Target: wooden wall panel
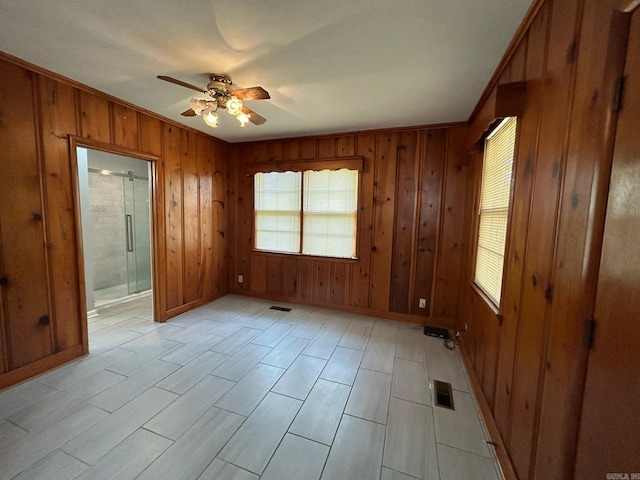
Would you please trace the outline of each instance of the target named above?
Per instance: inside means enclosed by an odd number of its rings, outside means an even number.
[[[91,93],[83,91],[78,91],[80,117],[81,135],[85,138],[105,143],[111,143],[111,132],[110,103],[106,98],[97,96]]]
[[[53,288],[53,310],[52,320],[55,331],[55,351],[62,351],[79,344],[82,339],[82,331],[80,321],[84,304],[80,302],[80,290],[77,259],[78,242],[76,238],[73,195],[74,187],[69,164],[69,149],[68,134],[76,135],[75,93],[73,88],[44,77],[39,77],[39,92],[41,123],[41,134],[43,149],[45,189],[46,193],[46,211],[51,281]]]
[[[504,288],[502,306],[503,324],[500,348],[500,360],[497,371],[494,413],[498,427],[505,441],[509,441],[511,410],[511,396],[522,286],[524,259],[526,254],[533,174],[537,157],[537,143],[540,126],[540,116],[545,83],[546,40],[549,14],[546,4],[541,9],[530,27],[527,44],[531,47],[527,52],[526,78],[527,82],[527,98],[524,115],[519,121],[517,156],[515,164],[514,190],[511,208],[509,250],[506,260],[505,269],[506,278],[519,280],[507,281]]]
[[[446,235],[456,243],[450,250],[445,278],[451,284],[441,289],[442,318],[432,318],[431,323],[452,327],[457,308],[462,251],[462,227],[454,222],[462,222],[466,199],[466,176],[464,144],[459,140],[466,138],[466,128],[454,128],[453,146],[449,151],[447,140],[449,128],[440,127],[436,129],[410,129],[249,143],[230,145],[230,150],[227,228],[233,240],[229,246],[230,285],[232,291],[295,301],[421,322],[429,313],[429,308],[418,309],[418,298],[431,299],[434,286],[435,254],[444,187],[444,171],[447,164],[453,172],[448,178],[450,217],[446,228],[457,230]],[[338,259],[289,255],[253,251],[253,177],[244,173],[244,166],[260,160],[276,151],[289,160],[362,156],[364,168],[359,177],[359,202],[356,259]],[[278,273],[279,281],[261,273],[264,267]],[[244,284],[238,284],[235,279],[238,274],[244,277]],[[456,192],[463,194],[456,200]]]
[[[199,246],[198,285],[197,298],[213,295],[214,291],[214,275],[216,271],[215,259],[213,250],[214,218],[212,209],[213,195],[213,166],[214,148],[210,139],[198,135],[196,139],[197,159],[197,169],[199,196]]]
[[[202,239],[200,228],[200,201],[197,144],[195,134],[182,130],[181,135],[181,156],[180,167],[182,178],[181,188],[182,220],[183,277],[183,298],[182,303],[190,303],[200,298],[199,292],[200,268],[201,256],[200,243]]]
[[[161,121],[155,118],[144,115],[139,115],[139,147],[142,152],[151,154],[158,157],[162,155],[162,141],[163,125]]]
[[[358,223],[357,254],[359,260],[353,269],[351,295],[353,305],[359,307],[366,308],[370,306],[370,277],[373,233],[373,208],[374,174],[376,141],[375,135],[362,135],[355,139],[357,144],[356,153],[364,158],[364,170],[360,175],[360,181]]]
[[[138,143],[139,139],[138,130],[138,115],[136,111],[131,108],[115,103],[111,103],[111,109],[113,128],[113,143],[118,146],[137,150],[139,147]]]
[[[396,213],[395,217],[389,307],[391,311],[402,313],[408,313],[410,308],[409,302],[411,295],[414,248],[415,215],[419,176],[418,143],[418,131],[413,131],[400,133],[398,150],[396,198],[395,203]]]
[[[473,288],[473,254],[466,260],[463,311],[459,325],[469,325],[464,344],[482,388],[480,393],[494,413],[489,420],[499,456],[506,465],[507,478],[534,479],[573,478],[578,425],[588,353],[582,342],[584,320],[593,314],[609,173],[616,122],[615,101],[616,81],[622,73],[630,15],[614,12],[610,2],[591,0],[547,0],[538,4],[496,78],[498,83],[527,79],[526,109],[519,123],[518,152],[515,167],[503,296],[498,315]],[[467,143],[470,149],[490,120],[495,84],[476,109]],[[474,159],[474,179],[479,180],[481,162]],[[609,391],[605,380],[598,382],[599,392]],[[582,478],[595,468],[576,469]],[[474,231],[470,231],[467,243],[473,243]],[[638,110],[629,116],[637,123]]]
[[[440,228],[440,238],[436,271],[437,278],[433,311],[435,316],[455,318],[458,311],[460,277],[462,269],[461,265],[464,240],[462,236],[463,231],[462,227],[465,217],[465,197],[468,179],[465,143],[468,133],[467,129],[458,127],[449,130],[447,140],[447,157],[442,197],[443,204]]]
[[[160,158],[153,166],[152,190],[158,203],[153,205],[154,227],[157,242],[154,246],[154,312],[159,322],[227,292],[225,223],[226,173],[227,151],[224,143],[153,117],[135,108],[12,58],[2,56],[0,72],[0,112],[11,112],[12,121],[0,125],[0,144],[5,155],[18,161],[1,162],[0,268],[9,277],[9,286],[2,286],[0,300],[0,389],[70,360],[88,351],[81,250],[76,204],[75,167],[69,145],[77,143],[120,153],[149,154]],[[215,213],[212,205],[214,194],[219,203]],[[219,171],[214,189],[214,163]],[[182,166],[187,174],[186,186],[182,180]],[[49,324],[39,324],[40,317],[49,318]],[[187,147],[181,156],[181,136]],[[213,229],[219,234],[214,249]],[[182,255],[186,245],[188,256]]]
[[[180,144],[181,131],[173,126],[165,125],[163,137],[163,160],[165,175],[165,194],[166,256],[167,280],[166,302],[167,310],[171,310],[183,304],[183,277],[184,263],[183,259],[182,214],[182,178]]]
[[[428,315],[431,309],[431,297],[433,285],[433,275],[436,257],[437,237],[437,231],[440,212],[443,174],[443,167],[445,163],[447,129],[442,129],[426,131],[425,154],[422,156],[420,170],[419,215],[417,225],[417,245],[415,269],[415,287],[410,309],[411,313]],[[426,307],[422,313],[418,307],[420,298],[426,299]]]
[[[583,320],[593,315],[601,250],[607,192],[609,184],[613,138],[616,132],[616,115],[611,113],[616,81],[622,73],[629,16],[612,12],[605,3],[590,0],[585,4],[577,62],[577,77],[571,129],[568,145],[564,185],[560,205],[556,252],[554,265],[554,300],[549,309],[549,334],[545,365],[535,469],[537,478],[570,478],[573,474],[574,447],[577,442],[579,399],[582,392],[588,351],[583,342]],[[623,142],[638,138],[629,130],[623,129],[637,123],[638,110],[628,101],[637,89],[629,85],[621,113],[629,123],[621,117],[617,132]],[[640,35],[636,34],[636,42],[629,44],[627,67],[636,71]],[[609,392],[609,386],[595,387],[602,392]],[[635,12],[636,26],[640,25],[640,16]],[[614,335],[623,337],[627,334],[621,330]],[[611,379],[621,378],[612,373]]]
[[[266,267],[266,292],[271,293],[280,294],[283,289],[283,258],[279,256],[270,256],[265,259],[267,260]]]
[[[556,220],[558,207],[558,197],[563,176],[566,152],[564,147],[566,134],[569,127],[568,119],[572,101],[574,62],[570,57],[568,62],[567,53],[576,40],[576,27],[578,0],[568,0],[561,3],[552,4],[546,79],[541,118],[541,124],[536,165],[534,169],[534,185],[529,226],[530,235],[527,247],[524,270],[524,281],[519,322],[519,339],[517,347],[512,402],[512,420],[510,440],[510,450],[515,469],[520,477],[525,478],[529,475],[530,460],[535,439],[535,425],[539,407],[540,375],[541,361],[544,356],[546,308],[553,298],[553,279],[551,269],[554,253]],[[533,234],[545,231],[545,235]]]
[[[43,197],[40,183],[42,166],[39,159],[34,109],[24,107],[35,103],[34,95],[35,83],[33,74],[14,65],[3,63],[0,72],[0,119],[0,150],[3,156],[0,167],[0,253],[4,269],[0,276],[6,278],[5,284],[1,286],[6,355],[6,371],[23,366],[52,354],[51,326],[38,323],[41,316],[51,316],[48,294],[48,264],[45,252]]]
[[[389,305],[391,281],[391,270],[394,227],[398,137],[398,133],[389,133],[378,136],[376,150],[374,196],[374,221],[371,269],[371,309],[385,311],[389,309]]]

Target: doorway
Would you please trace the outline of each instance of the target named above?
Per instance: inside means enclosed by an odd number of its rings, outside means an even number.
[[[152,295],[152,249],[150,193],[151,162],[81,146],[76,146],[82,227],[86,300],[88,318],[96,315],[98,310],[128,302],[134,299]]]

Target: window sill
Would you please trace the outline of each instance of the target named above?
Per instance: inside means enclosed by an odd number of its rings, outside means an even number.
[[[293,257],[302,260],[323,261],[335,263],[358,263],[359,259],[356,257],[349,258],[341,257],[334,257],[310,255],[301,253],[283,252],[270,251],[266,250],[252,249],[251,253],[257,255],[279,257]]]
[[[471,288],[480,299],[483,300],[486,305],[496,316],[500,324],[502,324],[503,316],[501,312],[499,307],[495,305],[491,299],[478,287],[474,281],[471,281],[470,284]]]

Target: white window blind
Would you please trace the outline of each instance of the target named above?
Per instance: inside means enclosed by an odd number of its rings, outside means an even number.
[[[479,223],[475,273],[475,282],[497,307],[500,303],[504,262],[504,258],[514,152],[515,148],[517,117],[509,117],[504,119],[485,141],[485,145],[479,215]]]
[[[254,176],[254,186],[255,238],[256,248],[273,251],[298,253],[300,249],[300,221],[301,199],[301,172],[285,172],[283,173],[259,173]]]
[[[358,171],[342,169],[337,171],[304,171],[303,220],[303,254],[337,257],[355,257],[356,253],[357,190],[358,182]]]
[[[342,169],[337,171],[324,170],[320,171],[256,173],[254,183],[255,247],[260,250],[334,257],[353,258],[356,254],[357,208],[358,188],[358,171]]]

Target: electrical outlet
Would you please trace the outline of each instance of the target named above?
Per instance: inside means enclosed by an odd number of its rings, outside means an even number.
[[[238,275],[238,283],[241,284],[243,283],[243,275]]]
[[[419,301],[419,308],[426,308],[426,299],[422,298],[420,298]]]

